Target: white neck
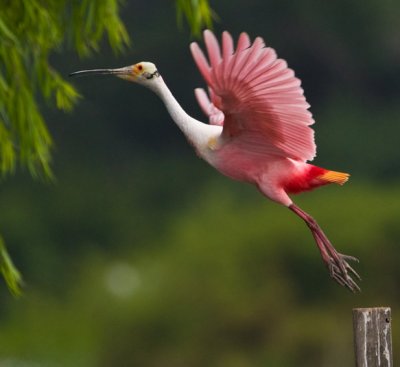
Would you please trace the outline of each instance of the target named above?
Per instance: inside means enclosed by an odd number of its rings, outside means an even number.
[[[210,138],[216,136],[221,132],[221,128],[217,126],[205,124],[193,118],[186,113],[174,97],[169,89],[160,76],[149,88],[155,92],[161,99],[164,103],[171,117],[190,142],[197,148],[200,149],[204,146],[206,146]]]

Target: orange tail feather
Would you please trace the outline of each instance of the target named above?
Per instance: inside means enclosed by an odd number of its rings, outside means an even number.
[[[350,175],[346,173],[343,173],[329,170],[317,177],[318,179],[323,181],[327,183],[335,183],[341,185],[342,185],[348,181]]]

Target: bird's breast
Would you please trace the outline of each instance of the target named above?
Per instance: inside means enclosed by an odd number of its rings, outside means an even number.
[[[226,144],[228,145],[219,146],[217,141],[210,140],[208,146],[210,159],[207,159],[210,164],[223,174],[235,180],[256,183],[260,175],[268,170],[270,162],[263,156],[253,152],[240,149],[233,145]]]

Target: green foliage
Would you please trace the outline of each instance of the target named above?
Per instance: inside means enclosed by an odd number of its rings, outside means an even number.
[[[209,0],[176,0],[176,11],[178,24],[182,27],[183,23],[183,17],[185,17],[188,24],[191,30],[192,35],[198,37],[200,36],[201,32],[204,27],[212,28],[213,18],[217,17],[209,5]]]
[[[128,44],[128,36],[118,14],[118,0],[97,1],[87,0],[76,2],[53,0],[44,1],[30,0],[16,0],[8,3],[2,10],[0,18],[0,177],[13,172],[18,163],[23,167],[27,167],[32,176],[48,179],[52,179],[51,158],[52,139],[39,108],[39,102],[41,98],[60,109],[66,111],[70,110],[79,96],[78,92],[51,67],[49,59],[51,53],[58,50],[66,43],[81,55],[88,55],[92,51],[97,49],[102,38],[106,33],[113,50],[120,50],[124,44]],[[0,239],[0,257],[1,271],[11,293],[20,294],[21,276],[9,257],[2,239]]]
[[[88,55],[94,50],[98,50],[100,42],[105,34],[108,36],[108,40],[114,51],[122,51],[124,46],[129,44],[129,37],[123,24],[120,19],[118,14],[120,1],[116,0],[86,0],[75,3],[73,6],[68,5],[71,16],[71,24],[64,29],[68,32],[69,40],[72,42],[73,46],[82,57]],[[66,2],[67,6],[70,2]]]
[[[64,45],[68,45],[80,55],[85,56],[98,49],[101,40],[106,34],[112,47],[116,52],[128,43],[128,35],[118,15],[118,0],[99,1],[87,0],[77,2],[55,0],[39,1],[18,0],[10,2],[2,11],[0,18],[0,173],[4,175],[14,170],[17,163],[27,168],[32,175],[47,178],[52,178],[52,172],[50,168],[52,140],[39,108],[40,97],[62,110],[70,110],[79,96],[76,90],[52,68],[49,59],[52,52],[59,51]]]
[[[21,296],[21,291],[22,277],[18,270],[15,267],[7,251],[2,237],[0,237],[0,271],[4,278],[9,289],[13,295],[17,296]]]

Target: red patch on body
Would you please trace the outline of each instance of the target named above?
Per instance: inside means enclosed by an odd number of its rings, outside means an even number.
[[[307,169],[302,172],[295,174],[286,182],[283,185],[285,192],[294,194],[302,192],[311,190],[315,188],[330,183],[318,178],[328,171],[326,169],[312,165],[307,165]]]

